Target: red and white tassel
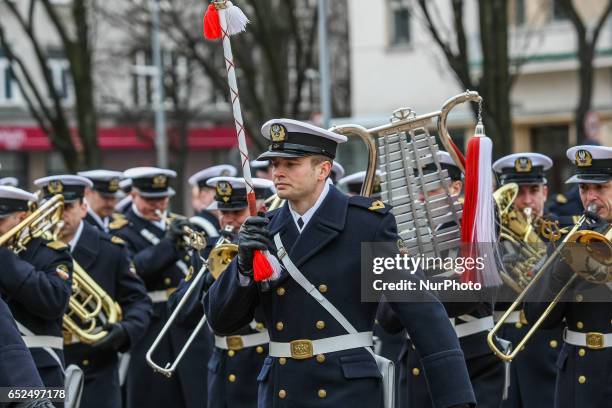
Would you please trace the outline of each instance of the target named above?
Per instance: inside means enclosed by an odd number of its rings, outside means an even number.
[[[461,241],[464,247],[463,256],[475,259],[481,257],[485,267],[480,270],[471,268],[466,270],[461,277],[461,282],[477,282],[482,284],[486,287],[498,286],[502,283],[496,268],[495,246],[497,241],[496,237],[493,192],[492,155],[492,141],[484,133],[484,127],[479,120],[474,137],[469,141],[465,163],[465,192],[461,231]]]
[[[245,31],[249,20],[242,10],[230,1],[213,1],[208,7],[204,15],[203,24],[203,33],[205,38],[209,40],[215,40],[222,37],[222,25],[220,19],[225,18],[226,34],[231,36]]]
[[[255,281],[259,282],[267,280],[275,280],[279,278],[281,273],[281,266],[279,260],[267,250],[265,251],[256,251],[253,260],[253,276]]]

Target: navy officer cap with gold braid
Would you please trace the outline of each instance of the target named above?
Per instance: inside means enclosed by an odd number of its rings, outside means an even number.
[[[103,196],[110,197],[117,197],[120,191],[120,182],[123,176],[123,173],[116,171],[98,169],[100,170],[94,170],[79,172],[76,174],[88,178],[93,184],[92,188]]]
[[[132,189],[143,197],[148,198],[160,198],[173,196],[175,193],[174,189],[170,187],[170,179],[176,177],[176,172],[172,170],[153,167],[137,167],[126,170],[123,174],[124,178],[128,178],[132,180]]]
[[[265,160],[277,157],[284,158],[292,158],[313,155],[323,155],[328,157],[333,160],[335,158],[338,144],[347,142],[347,137],[307,123],[290,119],[271,119],[262,126],[261,131],[262,135],[271,142],[268,150],[260,155],[256,160]]]
[[[232,211],[244,209],[248,207],[247,199],[246,184],[244,178],[232,177],[217,177],[209,179],[207,183],[209,187],[215,188],[215,200],[207,209],[211,210]],[[260,178],[252,178],[255,194],[257,200],[264,200],[271,196],[274,192],[274,185],[272,181]]]
[[[36,202],[37,198],[35,195],[19,188],[11,186],[0,186],[0,219],[5,217],[15,212],[28,211],[29,209],[29,202]]]
[[[84,177],[76,175],[55,175],[37,179],[33,182],[36,186],[41,188],[43,194],[42,199],[48,199],[57,194],[63,195],[65,202],[71,202],[84,198],[84,191],[86,187],[92,187],[93,183],[88,179]]]
[[[602,184],[612,179],[612,147],[589,145],[579,145],[571,148],[567,150],[567,156],[573,164],[573,175],[565,183],[581,183]]]
[[[496,161],[493,165],[493,170],[497,173],[501,185],[512,183],[516,183],[520,185],[531,185],[546,184],[547,180],[544,173],[551,168],[553,164],[552,160],[548,156],[538,153],[527,152],[525,153],[516,153],[505,156]]]

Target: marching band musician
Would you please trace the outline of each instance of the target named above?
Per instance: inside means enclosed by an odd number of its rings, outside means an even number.
[[[72,175],[49,176],[36,181],[35,184],[44,188],[51,183],[61,183],[67,186],[61,190],[64,197],[63,225],[60,234],[61,240],[69,246],[74,261],[122,308],[122,321],[114,323],[99,322],[108,333],[104,338],[91,345],[83,343],[74,333],[66,339],[65,354],[67,362],[79,365],[84,372],[85,380],[81,405],[88,408],[121,406],[121,393],[119,384],[118,361],[117,353],[127,351],[142,338],[148,325],[152,311],[151,302],[147,295],[143,282],[137,275],[132,265],[124,242],[119,238],[108,235],[84,220],[88,213],[88,205],[84,200],[87,189],[98,188],[88,178]]]
[[[214,335],[215,348],[208,364],[208,408],[226,408],[255,407],[257,403],[257,393],[258,389],[257,376],[268,353],[269,336],[264,324],[263,313],[259,308],[255,313],[255,319],[230,335],[224,336]],[[221,237],[217,239],[219,243],[234,242],[236,233],[249,215],[246,193],[246,185],[243,178],[231,177],[214,177],[207,181],[208,186],[216,189],[215,200],[208,208],[220,211]],[[203,315],[202,297],[214,280],[209,271],[196,290],[201,296],[192,296],[181,313],[182,319],[190,319],[194,327]],[[265,179],[252,178],[256,198],[257,206],[260,211],[265,211],[265,200],[273,194],[273,182]],[[175,306],[188,288],[190,283],[186,279],[171,297],[169,304]],[[215,247],[216,243],[214,240],[208,248],[208,253]]]
[[[440,292],[440,298],[452,322],[463,353],[478,406],[487,407],[500,407],[503,394],[505,378],[503,362],[493,355],[487,343],[487,333],[493,327],[492,304],[451,294]],[[410,407],[416,408],[432,406],[433,400],[422,372],[424,368],[420,360],[420,351],[408,335],[404,342],[399,358],[399,382],[398,405],[403,408]],[[451,196],[459,199],[463,189],[463,175],[447,151],[438,151],[437,156],[441,169],[447,170],[450,180],[448,189]],[[378,320],[382,327],[393,333],[403,329],[399,320],[385,301],[379,307]],[[429,279],[448,279],[448,273],[444,271],[426,271],[433,276]],[[423,175],[439,171],[433,162],[423,167]],[[426,192],[429,197],[439,196],[445,192],[444,186]],[[449,250],[439,257],[458,257],[458,248]]]
[[[87,214],[85,219],[88,223],[104,232],[109,233],[109,224],[115,219],[121,217],[121,214],[115,213],[115,209],[120,191],[120,184],[122,173],[108,170],[91,170],[77,173],[77,174],[90,180],[93,184],[90,188],[88,185],[85,189],[85,198],[87,205]]]
[[[122,198],[119,199],[115,206],[115,211],[120,214],[124,214],[126,212],[131,208],[132,198],[131,194],[132,186],[132,179],[122,179],[119,183],[119,187],[121,191]]]
[[[564,341],[556,364],[557,376],[554,406],[558,408],[571,407],[582,407],[601,408],[609,406],[612,393],[612,309],[612,291],[609,284],[590,283],[581,276],[577,276],[561,300],[545,319],[543,327],[552,327],[565,322]],[[586,212],[587,220],[579,229],[607,233],[612,221],[612,147],[582,145],[569,148],[566,156],[573,162],[574,174],[566,183],[579,183],[580,197]],[[573,244],[568,250],[568,255],[555,263],[535,285],[530,296],[531,301],[524,304],[527,321],[536,321],[553,299],[575,274],[574,269],[585,271],[590,274],[598,267],[610,277],[609,252],[603,251],[603,256],[608,259],[582,258],[579,253],[587,253],[582,244]],[[583,259],[584,264],[570,264],[575,261]],[[561,245],[560,240],[555,245]]]
[[[234,166],[227,164],[221,164],[204,169],[196,173],[189,178],[189,183],[192,187],[192,203],[195,213],[191,220],[205,232],[208,237],[216,237],[220,226],[218,216],[218,211],[207,209],[214,202],[215,192],[214,188],[209,186],[207,182],[214,177],[225,176],[233,177],[237,174],[237,170]]]
[[[69,301],[71,293],[72,262],[67,245],[59,241],[50,241],[41,237],[30,240],[26,248],[17,254],[5,247],[0,248],[0,263],[6,273],[0,273],[0,293],[8,305],[26,344],[29,348],[41,378],[46,387],[64,387],[64,366],[62,327],[63,316]],[[0,186],[0,234],[4,234],[24,220],[28,214],[28,202],[36,202],[36,195],[14,187]],[[53,184],[48,193],[59,193],[61,186]]]
[[[271,142],[270,149],[258,158],[272,160],[275,187],[280,198],[287,199],[287,204],[263,217],[248,217],[238,233],[239,254],[205,295],[205,310],[212,329],[219,334],[229,334],[250,322],[258,305],[263,306],[266,324],[270,329],[270,351],[259,374],[258,407],[302,406],[336,407],[341,406],[381,407],[383,403],[382,375],[369,349],[372,345],[372,333],[377,303],[360,302],[360,248],[362,242],[397,242],[396,223],[389,206],[378,200],[362,197],[348,197],[336,189],[328,178],[338,144],[346,141],[346,137],[306,123],[288,119],[276,119],[263,124],[262,133]],[[391,303],[419,346],[437,407],[466,406],[475,402],[462,354],[443,307],[432,296],[428,302]],[[267,250],[285,265],[279,277],[262,284],[254,281],[253,260],[254,250]],[[336,308],[332,315],[325,299]]]
[[[510,363],[510,384],[507,398],[502,407],[512,408],[553,406],[553,402],[556,374],[556,363],[561,343],[563,328],[560,324],[549,329],[537,331],[525,349]],[[526,152],[512,154],[501,158],[493,164],[493,169],[497,174],[501,186],[515,182],[519,187],[518,193],[513,203],[514,208],[522,214],[527,214],[526,219],[531,217],[531,224],[535,226],[540,219],[554,220],[554,214],[545,214],[545,204],[548,193],[546,171],[550,170],[553,164],[552,160],[544,154]],[[513,344],[517,344],[530,328],[522,310],[513,312],[498,334]],[[501,316],[504,311],[496,311],[495,316]],[[540,228],[534,228],[537,234],[541,234]],[[498,306],[510,306],[507,302]]]
[[[170,198],[175,192],[170,186],[170,179],[176,177],[175,171],[151,167],[140,167],[126,170],[123,177],[132,179],[133,184],[132,191],[133,203],[123,220],[117,220],[110,225],[111,233],[124,240],[132,258],[137,273],[143,280],[153,303],[153,315],[151,323],[142,340],[133,346],[126,384],[127,407],[161,407],[178,406],[192,408],[205,406],[206,392],[201,392],[206,380],[206,369],[201,360],[209,357],[211,345],[204,338],[198,338],[190,349],[175,375],[170,380],[156,373],[146,364],[145,355],[168,317],[167,302],[169,296],[185,276],[199,270],[200,262],[198,256],[192,256],[183,243],[184,228],[189,222],[167,213]],[[183,345],[190,333],[189,328],[175,327],[171,330],[171,341],[162,343],[162,348],[158,349],[160,358],[170,362],[176,354],[176,345]],[[174,219],[167,226],[167,219]]]

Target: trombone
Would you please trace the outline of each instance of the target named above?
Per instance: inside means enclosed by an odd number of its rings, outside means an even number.
[[[508,318],[512,312],[516,310],[523,301],[529,291],[541,278],[547,270],[559,256],[563,256],[562,252],[568,243],[579,242],[588,244],[592,241],[609,242],[610,238],[594,231],[578,231],[589,218],[589,214],[595,212],[595,206],[590,206],[585,213],[569,232],[560,244],[554,250],[539,270],[509,308],[505,312],[487,336],[487,342],[492,351],[501,359],[507,362],[512,361],[535,332],[542,324],[578,276],[582,276],[593,283],[606,283],[610,278],[609,273],[606,280],[600,280],[596,281],[589,279],[587,272],[580,272],[576,271],[556,295],[541,315],[531,326],[529,330],[511,352],[505,353],[499,349],[494,340],[496,334]]]
[[[203,265],[193,279],[189,287],[163,327],[147,352],[145,357],[148,364],[155,371],[169,378],[173,375],[178,365],[206,322],[206,314],[202,317],[180,351],[173,362],[167,362],[163,367],[155,362],[152,357],[154,352],[168,331],[201,280],[205,278],[207,270],[216,279],[218,278],[238,252],[238,246],[232,243],[225,234],[217,243],[210,253],[208,259],[203,260]],[[225,232],[231,233],[233,229],[232,227],[226,227]]]

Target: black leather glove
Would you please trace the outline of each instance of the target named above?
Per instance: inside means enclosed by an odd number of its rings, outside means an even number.
[[[186,226],[190,226],[191,225],[187,219],[174,219],[171,223],[167,231],[166,230],[165,238],[172,242],[177,248],[177,249],[181,250],[184,248],[183,241],[184,230],[182,229]]]
[[[203,284],[203,290],[204,292],[208,292],[208,291],[212,285],[215,281],[215,279],[211,273],[207,271],[204,276],[203,279],[204,279]]]
[[[250,216],[242,225],[238,234],[238,272],[246,276],[251,277],[253,273],[253,256],[255,250],[267,250],[271,244],[270,235],[267,227],[268,219],[261,216]]]
[[[129,340],[129,336],[125,328],[121,324],[115,323],[104,326],[104,330],[109,331],[106,337],[92,345],[93,348],[98,351],[119,351],[128,344]]]

